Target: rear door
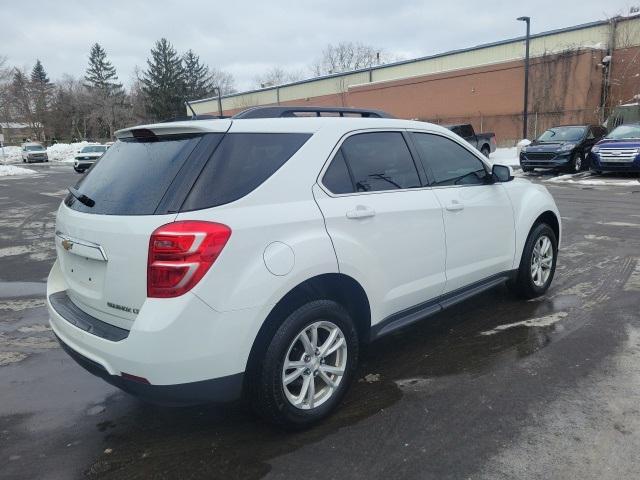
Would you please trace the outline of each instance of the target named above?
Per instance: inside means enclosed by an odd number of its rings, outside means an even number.
[[[414,162],[403,131],[377,131],[352,134],[342,142],[325,171],[321,175],[320,186],[314,187],[314,195],[325,218],[327,230],[333,242],[341,272],[351,276],[363,284],[371,298],[373,322],[440,295],[444,288],[445,249],[442,210],[432,190],[423,186],[423,168]]]
[[[445,294],[491,276],[511,269],[515,251],[515,235],[512,205],[502,184],[487,184],[488,168],[474,153],[451,139],[437,134],[413,131],[412,138],[423,162],[432,179],[433,191],[443,208],[447,250]]]
[[[173,221],[193,179],[222,137],[224,133],[156,135],[146,130],[139,136],[119,140],[106,152],[91,170],[76,186],[77,192],[94,202],[81,201],[72,195],[68,196],[58,210],[56,224],[56,247],[61,271],[68,286],[67,294],[78,307],[99,319],[123,328],[129,328],[146,299],[146,277],[148,250],[150,235],[158,227]],[[220,130],[228,129],[229,122],[222,122]]]

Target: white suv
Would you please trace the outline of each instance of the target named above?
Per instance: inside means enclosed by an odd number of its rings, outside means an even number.
[[[150,401],[173,405],[236,400],[244,394],[264,417],[286,427],[305,427],[334,410],[354,378],[360,346],[505,281],[525,299],[544,294],[553,279],[560,236],[560,214],[546,188],[512,176],[509,167],[492,165],[482,154],[448,130],[432,124],[387,118],[382,114],[341,109],[300,109],[304,115],[314,110],[319,118],[254,118],[293,115],[288,109],[253,109],[231,119],[203,120],[156,124],[118,131],[118,140],[70,193],[58,210],[56,224],[57,259],[48,278],[47,294],[51,325],[65,350],[87,369],[124,390]]]

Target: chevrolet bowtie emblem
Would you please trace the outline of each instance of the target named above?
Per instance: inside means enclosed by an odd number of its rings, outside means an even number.
[[[61,243],[63,248],[68,251],[72,249],[73,247],[73,242],[67,239],[63,239]]]

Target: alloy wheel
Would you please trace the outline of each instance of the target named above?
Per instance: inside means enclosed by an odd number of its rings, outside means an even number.
[[[286,398],[294,407],[305,410],[316,408],[327,401],[333,396],[344,377],[347,365],[347,341],[341,329],[334,323],[327,321],[318,321],[304,328],[292,341],[286,353],[282,370],[282,385]]]
[[[549,278],[553,264],[553,260],[554,254],[551,240],[546,235],[542,235],[537,240],[534,247],[531,260],[531,277],[534,284],[538,287],[543,287]]]

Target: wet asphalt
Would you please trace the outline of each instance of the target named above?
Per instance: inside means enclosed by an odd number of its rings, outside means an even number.
[[[640,184],[623,186],[548,185],[562,212],[564,233],[555,281],[546,296],[527,303],[516,299],[502,286],[371,345],[363,356],[359,377],[337,413],[312,430],[295,434],[279,432],[250,415],[241,406],[164,408],[146,405],[85,372],[59,349],[48,326],[43,297],[46,277],[54,260],[53,239],[55,211],[64,194],[64,189],[79,178],[68,166],[43,166],[31,177],[0,178],[0,479],[233,478],[407,478],[411,479],[610,478],[640,478]]]

